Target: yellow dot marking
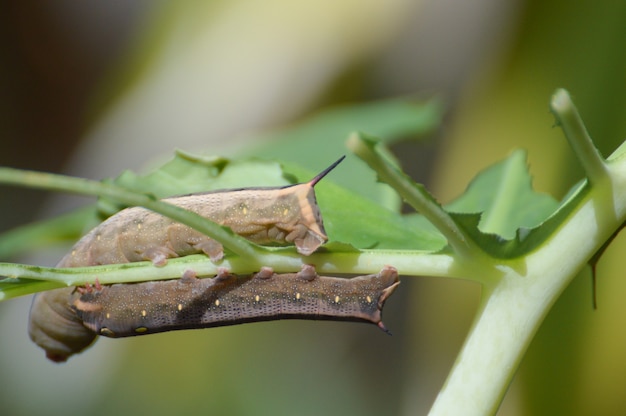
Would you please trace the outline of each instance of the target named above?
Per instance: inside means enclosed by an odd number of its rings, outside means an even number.
[[[372,302],[372,300],[370,296],[367,296],[366,299],[367,302],[370,303]]]
[[[259,302],[260,300],[260,299],[259,295],[256,295],[255,298],[255,302]]]
[[[340,298],[339,296],[335,296],[334,301],[336,302],[334,303],[339,303],[340,299]]]
[[[142,317],[145,317],[147,314],[146,310],[142,310],[141,313]]]
[[[296,300],[300,300],[301,299],[301,295],[298,291],[298,293],[296,293]]]
[[[76,254],[76,250],[72,250],[72,256],[75,256]]]
[[[287,208],[285,208],[283,212],[283,216],[287,216],[289,212],[289,209]]]
[[[220,306],[220,301],[218,300],[215,301],[215,306]]]
[[[183,305],[179,303],[177,307],[178,311],[182,311]]]
[[[142,224],[140,223],[138,225],[137,223],[137,228],[139,231],[142,227]]]
[[[245,205],[242,209],[243,214],[246,215],[248,212],[247,206],[246,208]]]
[[[105,316],[106,316],[107,319],[110,319],[110,313],[107,312]]]
[[[99,235],[97,235],[96,240],[99,241],[101,240],[101,236]]]
[[[135,332],[138,333],[143,333],[148,331],[148,328],[144,327],[139,327],[135,329]]]
[[[113,336],[114,334],[114,332],[109,329],[105,327],[102,327],[100,331],[101,335],[109,336]]]

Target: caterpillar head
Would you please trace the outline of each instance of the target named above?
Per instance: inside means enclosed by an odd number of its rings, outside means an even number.
[[[28,330],[31,340],[45,350],[47,358],[55,362],[64,362],[72,355],[80,352],[92,344],[96,337],[95,333],[86,328],[76,314],[70,307],[73,296],[79,296],[75,292],[75,288],[71,287],[48,291],[35,296],[30,310]]]

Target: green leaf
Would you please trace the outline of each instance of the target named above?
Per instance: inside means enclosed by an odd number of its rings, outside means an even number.
[[[289,128],[257,137],[251,142],[260,144],[247,154],[275,160],[283,159],[303,165],[316,173],[345,153],[344,138],[351,130],[362,129],[376,133],[391,142],[410,137],[423,136],[438,126],[441,116],[441,104],[435,100],[420,102],[403,99],[395,99],[364,104],[348,105],[323,111]],[[293,179],[284,177],[277,163],[258,160],[255,167],[249,159],[244,170],[236,168],[237,163],[220,157],[198,155],[177,151],[173,159],[148,174],[140,175],[130,171],[124,172],[112,182],[142,193],[150,193],[160,198],[175,195],[221,189],[256,186],[276,186],[294,183]],[[99,216],[81,214],[74,217],[70,214],[63,221],[66,227],[57,227],[61,219],[46,220],[0,234],[0,258],[5,259],[36,247],[40,248],[55,242],[77,240],[88,227],[120,210],[124,206],[101,198],[98,202]],[[342,172],[333,179],[363,196],[392,209],[399,208],[399,200],[396,194],[383,184],[370,185],[376,177],[371,171],[350,156],[342,165]],[[364,238],[362,243],[374,241],[369,238]]]
[[[316,187],[317,199],[323,216],[325,228],[329,236],[329,241],[345,243],[360,249],[386,249],[419,250],[434,252],[440,250],[447,242],[435,228],[429,225],[418,227],[414,217],[404,216],[355,193],[334,183],[335,177],[340,177],[343,171],[339,166],[337,174],[320,182]],[[291,163],[287,163],[285,170],[299,178],[311,178],[311,172]],[[374,186],[376,182],[363,180],[362,185]]]
[[[534,191],[532,187],[532,180],[527,168],[525,151],[517,150],[504,160],[491,166],[478,174],[461,196],[446,206],[457,224],[466,232],[487,252],[496,258],[515,258],[533,250],[546,240],[559,222],[552,219],[558,214],[559,202],[550,196]]]
[[[288,160],[313,170],[328,162],[329,155],[342,154],[345,150],[345,136],[354,131],[365,131],[382,139],[384,143],[389,144],[405,139],[419,137],[431,132],[441,123],[442,107],[438,100],[422,101],[402,99],[393,99],[369,103],[336,107],[321,112],[294,126],[275,132],[271,132],[255,138],[254,142],[259,144],[248,151],[248,155]],[[349,184],[356,176],[346,175]]]
[[[484,233],[496,234],[505,239],[513,239],[520,228],[535,228],[547,219],[558,207],[558,201],[548,195],[535,192],[532,188],[531,178],[528,172],[526,164],[526,153],[521,150],[516,150],[507,159],[495,164],[478,174],[468,187],[464,194],[445,207],[449,212],[464,213],[481,213],[478,229]]]
[[[534,250],[543,243],[557,230],[578,200],[583,197],[588,190],[587,186],[579,184],[574,186],[562,204],[550,196],[536,192],[532,188],[530,175],[527,169],[525,151],[518,150],[501,162],[495,164],[481,172],[471,183],[465,193],[446,207],[460,227],[466,231],[485,251],[497,258],[513,258],[522,256]]]
[[[73,241],[85,231],[84,226],[90,219],[94,218],[95,211],[93,207],[88,207],[76,211],[47,220],[27,224],[0,234],[0,259],[5,260],[24,252],[38,250],[50,245],[65,242],[69,242]]]
[[[0,301],[38,292],[63,287],[63,285],[58,283],[46,281],[30,279],[24,279],[0,278]]]
[[[292,184],[293,178],[287,179],[283,174],[279,163],[254,159],[232,161],[226,158],[197,155],[177,150],[173,159],[153,171],[143,175],[139,175],[131,171],[126,171],[110,182],[117,185],[146,194],[151,194],[159,198],[202,192],[260,186],[282,186]],[[98,208],[105,218],[126,207],[109,200],[100,198],[98,202]]]
[[[497,258],[513,258],[534,249],[546,239],[558,222],[545,223],[548,218],[557,212],[558,202],[549,196],[533,191],[523,151],[515,152],[505,160],[482,171],[471,183],[464,194],[447,206],[445,212],[437,202],[426,190],[423,185],[415,183],[398,168],[395,162],[386,157],[388,153],[380,141],[373,137],[361,134],[355,134],[349,139],[350,148],[378,172],[381,179],[390,184],[403,196],[408,203],[428,218],[449,241],[452,251],[458,254],[462,252],[470,256],[477,255],[476,249]]]
[[[291,161],[314,171],[334,160],[345,153],[345,139],[352,131],[363,131],[381,138],[385,144],[392,144],[401,140],[424,138],[440,125],[443,112],[441,101],[434,99],[427,101],[408,100],[404,98],[387,100],[355,105],[347,105],[323,111],[292,127],[258,137],[250,142],[258,144],[242,154]],[[376,175],[364,165],[349,157],[344,162],[343,174],[337,178],[336,182],[371,200],[395,210],[400,207],[400,202],[396,194],[385,184],[377,184],[372,187],[371,182]]]

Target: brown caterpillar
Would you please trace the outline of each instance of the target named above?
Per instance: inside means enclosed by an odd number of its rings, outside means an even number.
[[[343,160],[345,156],[338,160],[307,183],[278,187],[266,187],[225,190],[195,194],[164,199],[168,202],[199,214],[221,225],[230,227],[234,232],[258,244],[294,244],[301,255],[309,255],[327,240],[320,211],[317,205],[314,187],[319,181]],[[218,242],[189,227],[142,207],[131,207],[123,210],[112,216],[85,235],[59,263],[57,267],[79,267],[104,264],[116,264],[149,260],[156,265],[164,265],[170,258],[205,252],[214,262],[223,258],[223,248]]]
[[[308,268],[295,275],[274,275],[266,270],[247,280],[253,283],[244,285],[245,278],[232,279],[221,276],[207,287],[204,296],[210,297],[211,289],[220,295],[215,300],[223,303],[228,299],[232,309],[224,315],[219,308],[211,314],[175,324],[158,321],[172,315],[159,315],[161,308],[174,302],[182,288],[189,291],[189,296],[201,304],[196,292],[214,280],[185,278],[180,281],[111,286],[100,290],[96,293],[116,293],[104,299],[117,299],[117,303],[89,300],[89,293],[81,293],[72,288],[53,290],[35,296],[30,310],[29,333],[32,340],[44,349],[51,360],[62,361],[89,346],[98,334],[122,336],[135,335],[140,328],[153,332],[177,329],[225,325],[260,320],[303,317],[309,319],[367,320],[365,316],[343,306],[350,298],[354,308],[357,301],[350,297],[350,287],[344,279],[320,278]],[[171,203],[181,206],[229,227],[235,232],[259,244],[276,243],[294,243],[301,254],[309,255],[327,240],[313,186],[342,161],[343,157],[307,183],[279,188],[256,188],[213,192],[166,199]],[[57,267],[73,267],[150,260],[157,265],[163,265],[168,258],[204,252],[213,260],[221,259],[223,252],[221,245],[196,231],[148,210],[136,207],[120,211],[82,238],[59,263]],[[325,293],[334,295],[336,310],[318,308],[311,305],[299,310],[297,302],[289,308],[281,309],[280,298],[290,293],[288,289],[306,281],[307,275],[311,283],[295,293],[296,300],[300,301],[304,295],[321,302]],[[111,312],[113,305],[129,304],[130,311],[139,309],[144,320],[150,310],[150,325],[135,325],[123,316],[102,324],[96,312],[99,307]],[[398,273],[386,269],[380,274],[388,281],[390,275],[395,276],[389,290],[378,295],[366,294],[367,303],[378,298],[378,315],[370,315],[369,320],[384,328],[380,320],[380,307],[395,286]],[[245,307],[245,290],[257,287],[259,300],[268,303],[260,309]],[[132,306],[134,297],[147,292],[150,287],[161,288],[152,296],[148,296],[140,306]],[[199,312],[197,308],[188,308],[184,302],[176,301],[182,310]],[[352,283],[361,282],[363,290],[370,290],[367,281],[352,279]],[[237,306],[237,298],[244,303]],[[335,283],[326,285],[327,280]]]
[[[54,299],[37,297],[34,304],[42,310],[52,309],[51,313],[60,313],[62,317],[53,327],[43,314],[31,319],[29,330],[32,339],[45,350],[48,358],[59,363],[88,347],[98,335],[110,337],[124,337],[184,329],[204,328],[280,319],[301,319],[370,322],[387,332],[382,320],[382,307],[399,283],[397,270],[392,267],[384,267],[380,273],[348,279],[318,276],[313,266],[305,265],[299,273],[276,274],[269,268],[262,268],[260,272],[249,276],[236,276],[222,270],[215,278],[198,279],[190,270],[177,280],[89,287],[81,290],[70,288],[57,290]],[[51,331],[60,331],[61,336]]]

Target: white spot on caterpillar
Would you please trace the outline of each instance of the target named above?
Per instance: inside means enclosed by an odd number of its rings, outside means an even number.
[[[105,316],[106,316],[106,319],[110,319],[110,313],[107,312]]]
[[[339,303],[340,299],[340,298],[339,296],[335,296],[334,301],[335,303]]]
[[[259,295],[255,295],[255,302],[259,302],[260,301],[260,297]]]
[[[372,303],[372,300],[370,296],[369,295],[366,297],[366,301],[369,303]]]
[[[148,314],[147,313],[146,310],[141,310],[141,316],[144,317]]]
[[[102,327],[100,331],[101,334],[107,336],[114,336],[114,332],[109,329],[105,327]]]
[[[182,311],[183,307],[183,305],[179,303],[177,306],[178,311]]]
[[[301,295],[298,291],[296,294],[296,300],[300,300],[301,299]]]
[[[220,302],[219,299],[215,301],[215,305],[216,307],[220,306]]]

